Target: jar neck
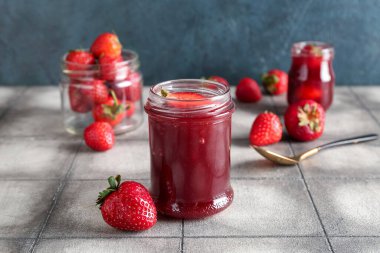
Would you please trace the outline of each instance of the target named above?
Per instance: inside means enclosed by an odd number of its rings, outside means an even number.
[[[138,71],[140,65],[137,53],[131,50],[123,50],[121,56],[122,60],[114,63],[100,64],[98,63],[89,65],[70,62],[66,60],[67,54],[62,57],[62,61],[61,68],[64,75],[71,77],[75,76],[77,80],[78,79],[86,79],[97,78],[101,73],[102,68],[107,70],[108,72],[113,71],[116,77],[119,71],[121,75],[127,71],[130,72],[134,72]],[[88,48],[84,50],[89,51]]]
[[[234,109],[229,87],[223,84],[213,81],[198,79],[180,79],[160,83],[153,86],[150,90],[145,109],[149,115],[158,115],[166,117],[178,118],[189,117],[206,117],[223,115],[232,113]],[[185,99],[174,96],[163,96],[161,91],[163,91],[169,94],[196,94],[199,96],[191,96]]]
[[[332,60],[334,57],[334,50],[333,46],[327,43],[316,41],[304,41],[302,42],[298,42],[293,44],[291,51],[291,54],[293,58],[321,58],[324,60]]]

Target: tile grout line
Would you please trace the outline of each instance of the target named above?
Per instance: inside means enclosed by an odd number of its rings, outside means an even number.
[[[263,238],[284,238],[282,239],[289,238],[326,238],[322,235],[228,235],[222,236],[224,235],[206,236],[199,236],[193,235],[195,236],[185,236],[185,238],[196,239],[200,239],[207,238],[211,239],[226,238],[249,238],[253,239],[258,238],[256,239]],[[60,240],[81,239],[85,240],[100,239],[145,239],[143,238],[152,239],[181,239],[181,236],[91,236],[87,237],[81,236],[75,236],[71,237],[41,237],[41,239],[46,240]],[[329,238],[380,238],[380,235],[333,235]],[[0,240],[32,240],[36,238],[30,237],[0,237]]]
[[[181,237],[180,252],[183,253],[184,251],[184,219],[182,219],[181,226]]]
[[[308,180],[328,180],[335,181],[333,180],[348,181],[352,181],[373,180],[379,180],[380,176],[361,177],[337,176],[330,177],[326,176],[316,176],[314,177],[309,177]],[[247,181],[262,181],[266,180],[281,181],[297,181],[303,179],[300,177],[256,177],[258,178],[252,177],[231,177],[231,180],[236,181],[244,180]],[[0,182],[13,181],[59,181],[59,178],[16,178],[10,177],[8,178],[0,178]],[[73,182],[83,182],[100,181],[104,181],[104,179],[96,178],[89,179],[85,179],[77,178],[79,179],[71,178],[66,181]],[[149,178],[140,178],[128,177],[129,180],[134,180],[149,181]]]
[[[318,219],[321,225],[326,240],[328,244],[329,250],[334,253],[330,240],[327,234],[327,232],[320,216],[320,214],[317,208],[313,198],[310,191],[309,187],[306,181],[302,171],[301,166],[300,164],[297,164],[298,169],[301,174],[301,177],[308,194],[310,200],[312,204],[313,208],[316,213]],[[291,143],[289,141],[289,145],[294,156],[294,150]]]
[[[60,179],[59,185],[57,188],[55,194],[54,192],[53,200],[51,204],[50,208],[46,217],[39,232],[38,232],[37,236],[33,241],[29,249],[29,253],[33,253],[37,244],[40,240],[45,228],[58,201],[60,197],[67,182],[71,172],[74,166],[74,163],[81,147],[83,142],[82,142],[80,143],[79,143],[74,155],[69,165],[69,167],[65,175],[61,181]]]
[[[358,100],[360,105],[361,105],[362,109],[363,109],[368,113],[378,126],[380,126],[380,122],[379,121],[372,112],[372,110],[367,107],[365,103],[364,103],[359,95],[354,91],[352,87],[349,87],[349,89],[352,95]]]
[[[312,196],[308,185],[306,181],[300,165],[301,164],[297,164],[297,167],[299,172],[301,176],[302,181],[306,189],[308,195],[318,219],[321,226],[324,234],[324,239],[325,237],[330,252],[334,253],[330,240],[328,236],[324,225],[321,218],[318,210],[317,209],[316,205]],[[270,98],[275,111],[279,114],[278,109],[275,102],[272,97]],[[287,141],[293,155],[295,155],[295,153],[292,145],[289,139],[288,141]]]

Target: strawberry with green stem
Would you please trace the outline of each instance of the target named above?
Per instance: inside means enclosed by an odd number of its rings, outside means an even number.
[[[282,94],[287,91],[288,87],[288,77],[287,73],[281,70],[277,69],[273,69],[262,75],[262,81],[263,85],[268,92],[269,93],[273,95],[278,95]]]
[[[96,105],[93,109],[93,112],[92,110],[94,120],[98,122],[108,122],[111,126],[115,126],[121,122],[126,116],[130,116],[132,115],[134,111],[134,107],[133,103],[129,103],[126,105],[120,102],[117,98],[113,90],[110,90],[111,97],[109,97],[107,101],[105,103]]]
[[[121,176],[117,175],[116,177],[109,177],[108,179],[109,187],[103,191],[99,193],[96,203],[99,207],[104,221],[111,226],[122,230],[137,231],[147,230],[155,225],[157,221],[157,212],[153,201],[147,189],[142,185],[136,182],[130,181],[121,182]]]

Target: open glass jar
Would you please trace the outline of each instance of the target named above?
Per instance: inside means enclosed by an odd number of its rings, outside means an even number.
[[[65,129],[70,133],[75,134],[82,134],[85,127],[95,121],[109,121],[113,127],[116,134],[121,134],[132,130],[136,128],[142,123],[143,117],[142,94],[143,80],[139,68],[138,54],[130,50],[124,50],[122,53],[122,60],[116,63],[104,64],[94,64],[90,65],[78,64],[66,61],[66,55],[64,55],[62,62],[62,76],[60,85],[61,97],[61,104]]]
[[[233,197],[233,191],[230,184],[230,156],[231,134],[231,117],[234,110],[234,105],[231,98],[229,87],[217,82],[205,80],[196,80],[177,80],[160,83],[151,88],[145,110],[149,116],[149,137],[151,156],[151,192],[158,211],[165,215],[180,218],[200,218],[215,214],[225,209],[231,204]]]
[[[314,41],[310,41],[306,42],[300,42],[293,44],[291,51],[292,57],[292,64],[289,73],[288,104],[291,104],[298,101],[306,99],[310,99],[315,101],[322,105],[326,111],[331,106],[333,99],[333,93],[335,82],[335,75],[333,69],[334,48],[327,43]]]

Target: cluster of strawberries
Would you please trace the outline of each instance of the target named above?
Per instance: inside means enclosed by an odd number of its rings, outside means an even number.
[[[325,112],[322,106],[313,100],[302,100],[293,104],[288,107],[284,116],[285,125],[289,136],[298,141],[310,141],[319,138],[323,133],[325,121]],[[280,119],[276,114],[267,111],[258,115],[254,121],[249,136],[250,144],[257,146],[263,146],[276,143],[281,140],[283,133],[282,125]],[[279,95],[285,93],[288,88],[288,76],[286,72],[276,69],[274,69],[262,75],[262,83],[266,91],[272,95]],[[251,78],[246,77],[241,79],[236,88],[236,97],[238,101],[249,103],[255,103],[261,100],[262,96],[261,90],[257,82]],[[223,83],[227,85],[229,84],[223,77],[213,76],[208,79]]]
[[[142,81],[141,75],[131,65],[130,59],[123,59],[122,46],[116,34],[110,33],[103,33],[96,38],[89,51],[77,49],[69,51],[65,59],[65,72],[69,76],[70,80],[68,91],[69,98],[72,111],[76,113],[86,113],[91,112],[95,122],[85,129],[84,136],[87,145],[91,148],[98,151],[103,151],[112,147],[114,143],[114,137],[113,128],[122,122],[126,118],[132,117],[135,111],[135,102],[139,101],[141,97]]]

